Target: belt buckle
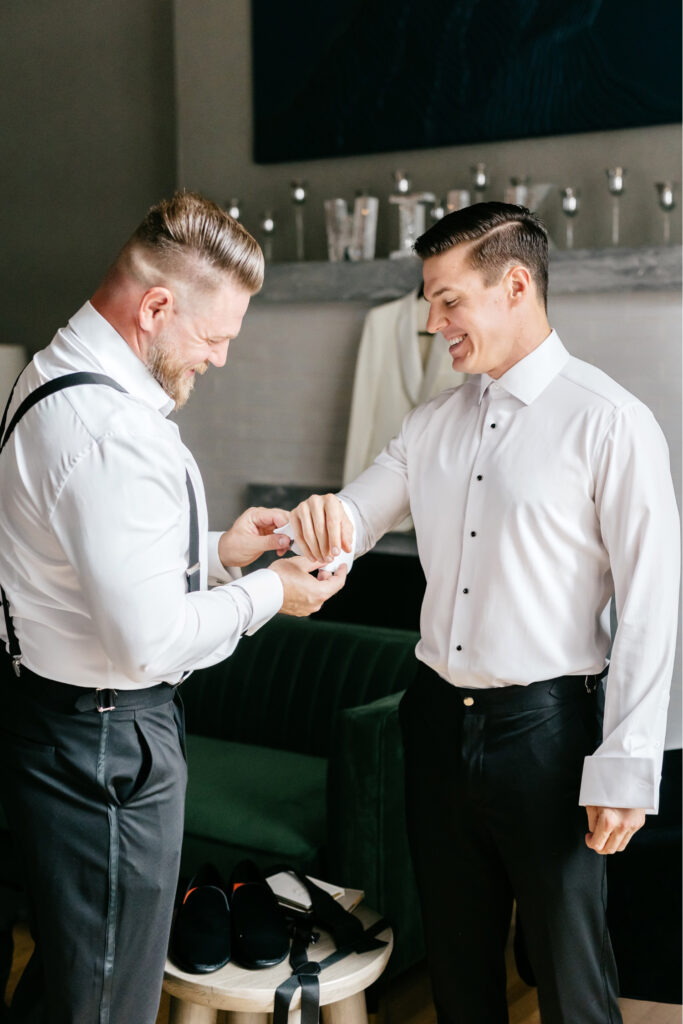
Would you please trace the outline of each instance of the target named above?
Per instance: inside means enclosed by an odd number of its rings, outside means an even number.
[[[117,691],[113,689],[101,688],[97,688],[95,692],[96,710],[101,713],[115,710],[116,704]],[[101,698],[101,694],[106,695]]]

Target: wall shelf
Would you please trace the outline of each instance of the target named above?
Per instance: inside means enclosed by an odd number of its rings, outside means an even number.
[[[408,258],[395,260],[387,259],[353,263],[333,263],[322,261],[271,264],[267,267],[265,284],[257,302],[292,303],[353,301],[372,303],[386,302],[399,297],[418,285],[421,278],[419,259]],[[680,290],[682,283],[682,246],[669,246],[595,250],[554,251],[551,255],[550,272],[550,295],[645,291]]]

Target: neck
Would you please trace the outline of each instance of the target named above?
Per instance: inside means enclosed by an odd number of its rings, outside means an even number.
[[[91,304],[102,317],[106,319],[139,358],[144,362],[137,313],[141,295],[139,285],[123,275],[110,273],[100,285],[90,300]]]
[[[512,340],[508,359],[499,367],[488,373],[494,379],[498,379],[510,369],[537,348],[547,339],[551,332],[551,328],[544,310],[541,316],[534,317],[532,321],[527,321],[520,329]]]

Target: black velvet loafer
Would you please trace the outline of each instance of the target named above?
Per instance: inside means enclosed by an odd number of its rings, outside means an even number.
[[[205,974],[218,970],[231,960],[231,929],[229,904],[224,885],[216,868],[210,864],[204,864],[193,877],[187,887],[172,928],[169,949],[169,957],[174,964],[186,973]]]
[[[229,888],[232,934],[232,960],[246,969],[257,969],[277,965],[289,954],[289,936],[285,918],[272,891],[253,861],[245,860],[236,866],[231,876]]]

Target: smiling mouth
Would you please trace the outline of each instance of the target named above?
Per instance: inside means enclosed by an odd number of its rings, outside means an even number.
[[[449,341],[449,353],[452,353],[459,348],[464,340],[468,337],[467,333],[463,333],[462,335],[457,336]]]

